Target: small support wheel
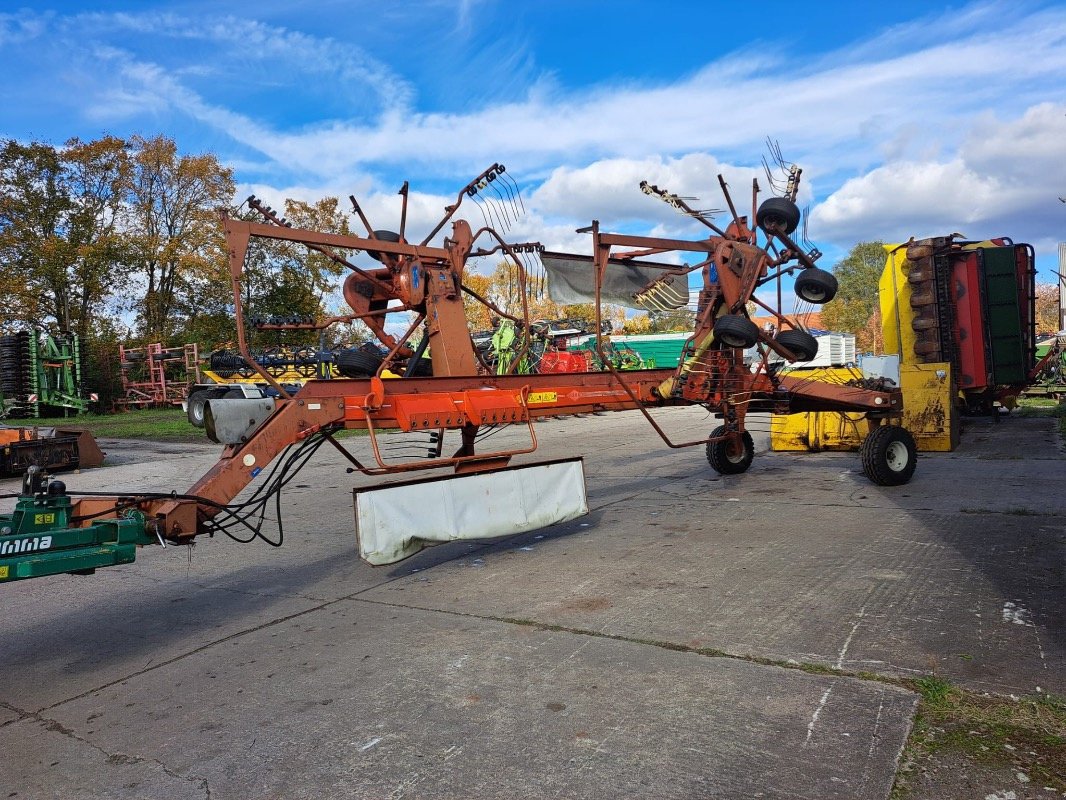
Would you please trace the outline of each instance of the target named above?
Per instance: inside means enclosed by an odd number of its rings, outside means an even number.
[[[711,467],[720,474],[727,475],[744,473],[750,467],[754,456],[754,443],[749,432],[745,431],[741,434],[739,446],[730,439],[717,437],[724,437],[727,431],[726,426],[720,426],[711,432],[711,441],[707,442],[706,451],[707,459]]]
[[[206,402],[213,397],[213,393],[209,390],[200,390],[194,392],[188,397],[187,404],[187,416],[189,423],[198,428],[202,428],[206,425],[204,419]]]
[[[727,314],[717,319],[714,324],[713,331],[715,338],[728,347],[735,348],[748,348],[754,346],[758,339],[758,328],[749,318],[737,314]]]
[[[874,484],[881,486],[892,486],[906,484],[914,474],[917,460],[917,450],[914,438],[907,430],[899,426],[881,425],[868,434],[859,451],[863,472]]]
[[[804,301],[819,305],[827,303],[835,297],[838,289],[838,282],[835,276],[829,272],[816,267],[810,267],[801,270],[795,281],[794,290],[797,296]]]
[[[388,230],[373,230],[373,238],[384,242],[395,243],[399,243],[400,239],[399,233]],[[376,252],[372,252],[368,254],[377,261],[384,263],[383,254]]]
[[[756,215],[757,226],[769,234],[779,230],[788,235],[794,232],[799,225],[801,213],[797,205],[789,199],[782,197],[771,197],[764,201],[759,208]]]
[[[805,362],[813,360],[818,354],[818,344],[816,338],[807,332],[795,329],[784,329],[775,337],[775,341],[796,355],[799,362]]]

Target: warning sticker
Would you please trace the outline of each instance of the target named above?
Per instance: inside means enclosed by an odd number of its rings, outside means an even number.
[[[534,404],[553,403],[557,401],[557,392],[535,392],[528,395],[527,403]]]
[[[9,570],[9,566],[2,566],[0,569],[0,580],[6,579],[8,578]]]
[[[34,525],[54,524],[55,520],[55,514],[53,513],[34,514]]]

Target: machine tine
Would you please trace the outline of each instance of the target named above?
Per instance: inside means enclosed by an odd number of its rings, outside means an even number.
[[[409,182],[405,180],[401,188],[398,193],[402,196],[402,203],[399,236],[401,241],[405,241],[405,232],[408,208]]]
[[[472,199],[475,205],[480,211],[482,214],[485,228],[492,228],[492,225],[486,213],[483,205],[479,198],[473,194]]]
[[[516,222],[520,216],[521,212],[516,201],[514,191],[510,188],[513,181],[507,175],[500,175],[500,184],[507,195],[508,200],[510,204],[514,218]]]
[[[500,189],[497,182],[491,182],[490,186],[495,194],[499,197],[500,205],[509,223],[517,223],[517,216],[511,213],[507,206],[511,204]]]
[[[521,207],[521,213],[525,213],[524,201],[523,201],[520,188],[515,180],[510,176],[501,171],[501,177],[507,181],[508,185],[513,186],[514,195]]]

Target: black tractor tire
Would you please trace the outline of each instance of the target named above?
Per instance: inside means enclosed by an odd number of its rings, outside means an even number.
[[[730,452],[730,441],[726,439],[715,439],[724,435],[727,430],[725,426],[720,426],[711,433],[711,439],[706,446],[706,456],[711,467],[720,474],[726,475],[739,474],[747,471],[753,461],[754,453],[754,445],[752,437],[748,431],[744,431],[741,436],[741,453]]]
[[[383,359],[378,356],[357,348],[351,348],[335,353],[335,363],[340,374],[346,377],[353,378],[367,377],[375,374],[382,363]]]
[[[800,272],[795,281],[794,290],[797,296],[802,300],[819,305],[827,303],[834,298],[838,290],[838,282],[835,276],[829,272],[816,267],[808,267]]]
[[[375,230],[373,233],[375,239],[386,242],[397,243],[400,241],[400,237],[398,233],[388,230]],[[381,253],[370,252],[369,255],[377,261],[382,262],[383,260]]]
[[[715,338],[727,347],[736,348],[748,348],[754,346],[758,339],[758,327],[749,319],[741,315],[729,314],[718,318],[714,324],[713,330]]]
[[[818,344],[816,338],[807,332],[795,329],[786,329],[779,332],[775,338],[778,343],[795,354],[798,362],[805,362],[813,360],[818,355]]]
[[[788,236],[795,231],[800,221],[801,213],[797,205],[789,199],[781,197],[770,197],[760,205],[756,215],[756,222],[758,227],[769,234],[779,230]]]
[[[892,486],[906,484],[914,474],[917,460],[917,449],[913,436],[903,427],[891,425],[881,425],[869,433],[861,446],[859,454],[863,472],[874,484],[881,486]]]

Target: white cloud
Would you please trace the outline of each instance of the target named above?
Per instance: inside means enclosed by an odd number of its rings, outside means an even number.
[[[194,20],[163,14],[86,15],[64,19],[60,32],[75,52],[96,39],[115,38],[130,50],[130,33],[144,41],[121,74],[125,95],[112,88],[116,76],[102,68],[95,77],[107,97],[140,97],[145,90],[170,103],[171,107],[292,169],[322,177],[355,170],[368,163],[400,165],[440,175],[468,170],[491,154],[527,170],[613,157],[643,159],[712,151],[721,157],[751,156],[768,133],[778,138],[818,176],[872,166],[880,149],[896,158],[914,158],[951,145],[959,124],[993,104],[1014,113],[1060,91],[1066,68],[1066,9],[1055,8],[1027,15],[1007,15],[1004,6],[993,5],[1005,13],[995,31],[975,24],[988,16],[987,6],[976,6],[959,22],[959,14],[925,20],[922,28],[906,28],[803,64],[748,51],[711,63],[695,74],[661,85],[603,85],[567,92],[547,81],[506,102],[467,112],[418,112],[412,88],[391,69],[357,48],[260,23],[233,19]],[[376,111],[363,104],[344,115],[335,108],[299,129],[283,129],[269,119],[268,104],[242,106],[239,81],[230,73],[242,64],[242,79],[260,91],[287,98],[328,85],[331,93],[376,96]],[[154,62],[175,38],[204,44],[197,57],[233,90],[209,100],[210,83]]]
[[[955,156],[944,160],[894,161],[846,181],[812,212],[811,230],[832,240],[904,239],[910,236],[943,235],[957,230],[970,237],[1009,235],[1017,241],[1047,240],[1063,229],[1064,215],[1057,196],[1066,192],[1066,104],[1045,103],[1031,108],[1018,118],[1004,120],[990,113],[978,117]]]
[[[1066,107],[1061,102],[1066,72],[1066,7],[1039,8],[991,2],[933,14],[826,54],[791,59],[769,49],[736,51],[670,82],[620,82],[565,89],[549,74],[531,74],[521,88],[509,88],[518,68],[508,66],[507,90],[487,104],[424,110],[398,56],[395,67],[371,56],[365,48],[251,20],[155,13],[0,14],[0,45],[65,55],[62,68],[39,56],[64,98],[101,128],[156,129],[167,120],[204,134],[255,191],[276,206],[286,196],[309,200],[356,193],[375,227],[397,228],[401,178],[433,181],[426,192],[411,189],[408,238],[429,231],[454,199],[443,187],[461,185],[493,159],[503,160],[523,184],[528,212],[510,236],[583,253],[589,241],[572,230],[594,218],[611,227],[696,237],[706,230],[638,190],[643,178],[684,196],[699,197],[696,207],[723,207],[716,175],[724,172],[742,213],[748,212],[752,176],[768,190],[757,159],[769,134],[806,170],[802,200],[826,198],[812,213],[811,239],[846,249],[857,240],[953,232],[1050,242],[1061,235],[1066,178]],[[443,6],[457,36],[468,35],[474,0]],[[272,112],[273,105],[305,97],[307,115],[295,126]],[[461,212],[476,226],[487,221],[469,200]]]

